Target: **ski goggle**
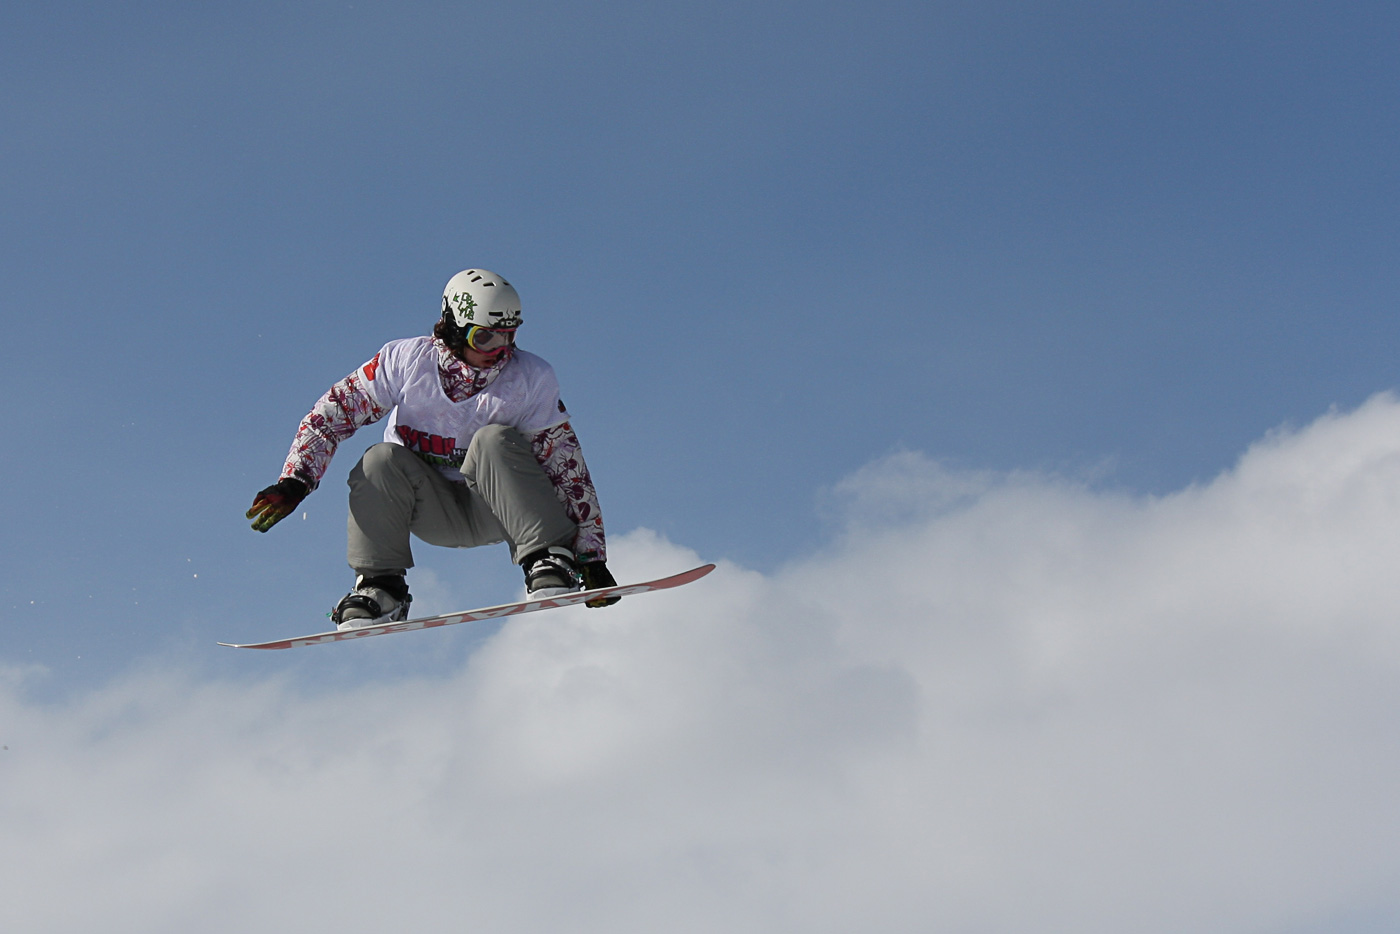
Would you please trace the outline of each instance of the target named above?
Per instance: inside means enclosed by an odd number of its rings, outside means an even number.
[[[492,329],[473,325],[466,333],[466,342],[468,346],[477,351],[488,352],[505,348],[514,343],[515,328],[505,329]]]

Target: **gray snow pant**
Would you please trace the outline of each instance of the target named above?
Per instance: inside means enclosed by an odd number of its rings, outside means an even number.
[[[348,563],[359,573],[369,575],[404,572],[413,566],[409,532],[429,544],[466,548],[508,541],[513,562],[551,545],[571,547],[578,528],[565,512],[553,486],[535,458],[529,441],[514,428],[491,424],[474,433],[461,468],[466,484],[455,483],[402,445],[386,442],[372,445],[349,475]]]

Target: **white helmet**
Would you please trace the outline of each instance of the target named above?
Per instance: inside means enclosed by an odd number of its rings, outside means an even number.
[[[468,269],[453,276],[445,287],[443,295],[443,320],[461,330],[474,326],[489,328],[517,328],[522,322],[520,297],[514,288],[502,277],[489,271],[480,269]]]

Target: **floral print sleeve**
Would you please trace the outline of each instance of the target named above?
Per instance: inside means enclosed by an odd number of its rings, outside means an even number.
[[[380,363],[380,355],[376,355],[374,359],[332,386],[317,402],[301,421],[280,477],[295,477],[307,483],[309,488],[314,490],[324,475],[339,443],[353,435],[358,428],[383,418],[394,406],[382,404],[370,387]]]
[[[534,434],[531,440],[535,456],[549,478],[568,515],[579,527],[572,550],[584,562],[606,560],[604,529],[595,488],[580,449],[579,442],[568,421]]]

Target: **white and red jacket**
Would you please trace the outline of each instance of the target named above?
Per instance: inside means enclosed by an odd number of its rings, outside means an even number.
[[[540,357],[518,348],[499,363],[481,370],[467,364],[435,337],[416,337],[387,343],[374,358],[331,387],[302,420],[280,476],[298,478],[313,489],[319,484],[339,443],[363,426],[389,416],[383,440],[408,447],[453,482],[465,482],[459,470],[473,434],[483,426],[500,423],[517,429],[531,441],[533,450],[570,518],[579,526],[573,549],[582,560],[605,560],[605,539],[597,495],[561,398],[553,368]]]

